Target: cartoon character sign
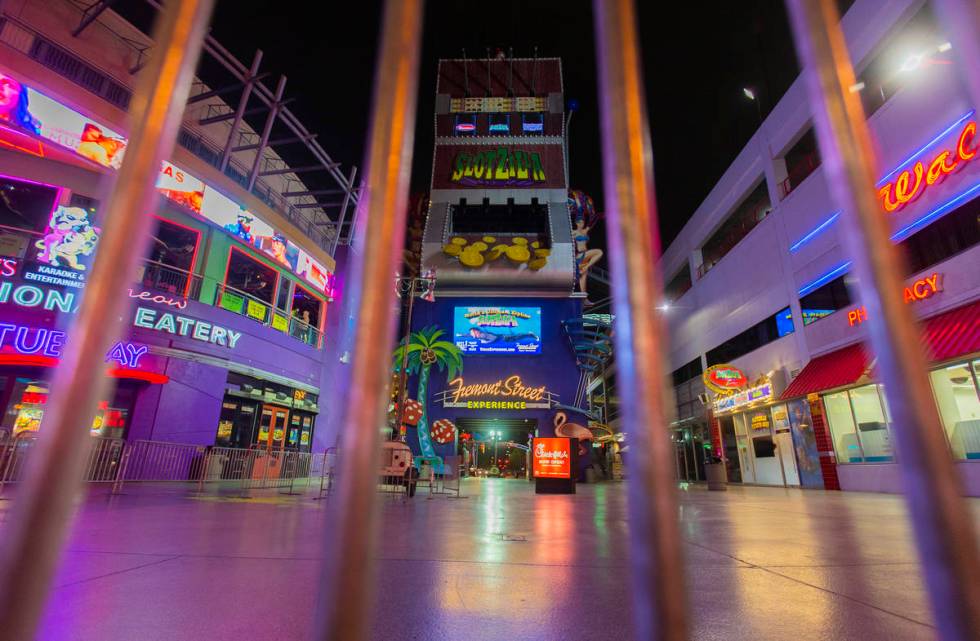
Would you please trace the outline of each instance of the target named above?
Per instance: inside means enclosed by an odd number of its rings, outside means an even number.
[[[86,209],[78,207],[59,207],[52,213],[45,236],[34,245],[40,250],[37,260],[56,267],[66,267],[80,271],[88,268],[80,262],[80,258],[91,256],[99,239],[100,229],[91,225]]]

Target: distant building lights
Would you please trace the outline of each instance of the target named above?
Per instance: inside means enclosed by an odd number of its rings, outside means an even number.
[[[948,51],[952,49],[952,46],[950,42],[945,42],[937,46],[937,51],[942,53]]]
[[[747,88],[743,88],[743,94],[750,100],[755,100],[756,98],[754,92],[751,88],[745,87]]]
[[[866,86],[864,82],[857,82],[849,87],[849,90],[852,94],[863,90]]]

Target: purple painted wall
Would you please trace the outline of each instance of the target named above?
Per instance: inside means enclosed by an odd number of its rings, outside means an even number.
[[[181,357],[148,353],[140,360],[139,369],[168,375],[170,381],[159,386],[141,383],[130,421],[128,439],[148,439],[197,444],[214,444],[228,370],[220,363],[229,362],[274,374],[319,388],[324,352],[246,317],[190,300],[181,308],[141,301],[137,305],[150,311],[155,322],[167,314],[201,321],[239,335],[234,348],[194,338],[192,329],[185,336],[160,330],[133,326],[137,304],[125,317],[127,321],[122,329],[125,340],[144,344],[153,348],[166,348],[181,352]],[[0,322],[30,326],[28,337],[36,337],[38,331],[61,329],[72,316],[16,304],[8,296],[8,301],[0,305]],[[201,363],[194,360],[196,356],[220,359],[214,363]],[[324,398],[320,404],[322,410],[329,405]]]

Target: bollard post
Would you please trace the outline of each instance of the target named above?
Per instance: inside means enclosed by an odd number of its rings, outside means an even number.
[[[367,181],[355,211],[352,256],[343,318],[357,318],[350,330],[353,334],[349,393],[341,410],[341,436],[343,451],[335,499],[328,504],[333,525],[324,543],[320,593],[318,597],[314,636],[317,641],[351,641],[364,639],[373,585],[373,545],[376,526],[376,478],[380,449],[380,426],[383,422],[391,350],[395,332],[395,299],[391,284],[399,266],[403,243],[414,137],[423,0],[387,0],[384,8],[373,93],[373,109],[364,168]]]
[[[672,464],[673,449],[667,430],[672,412],[664,376],[663,354],[668,353],[662,319],[655,310],[662,297],[662,280],[656,267],[660,252],[653,178],[653,161],[644,96],[635,8],[632,0],[594,0],[603,172],[615,331],[614,335],[624,429],[636,437],[633,467],[628,483],[635,635],[640,640],[681,641],[687,638],[686,602],[677,499]]]
[[[913,314],[902,298],[905,259],[890,239],[890,221],[876,201],[874,150],[859,96],[849,90],[856,83],[834,0],[787,0],[793,31],[815,113],[815,124],[825,175],[841,214],[845,247],[853,263],[859,297],[867,309],[870,334],[890,409],[900,473],[939,638],[947,641],[975,639],[980,626],[980,567],[974,530],[931,392],[927,363]]]
[[[40,436],[11,516],[0,560],[0,641],[18,641],[34,638],[38,622],[68,529],[84,466],[88,430],[80,427],[94,416],[97,402],[108,385],[103,374],[105,353],[117,332],[129,301],[123,294],[149,237],[152,210],[158,196],[154,185],[163,159],[169,155],[176,138],[214,0],[174,0],[167,3],[154,28],[154,46],[148,66],[140,73],[130,112],[131,134],[125,157],[108,196],[99,248],[78,314],[69,331],[61,365],[55,371]]]

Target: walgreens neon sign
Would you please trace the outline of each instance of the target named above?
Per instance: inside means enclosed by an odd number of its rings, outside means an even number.
[[[894,178],[880,187],[878,194],[885,212],[893,212],[899,210],[922,195],[929,187],[942,181],[945,176],[958,170],[977,157],[978,149],[976,142],[977,126],[976,120],[971,120],[962,127],[952,149],[946,149],[927,162],[917,161],[909,168],[901,172]]]

